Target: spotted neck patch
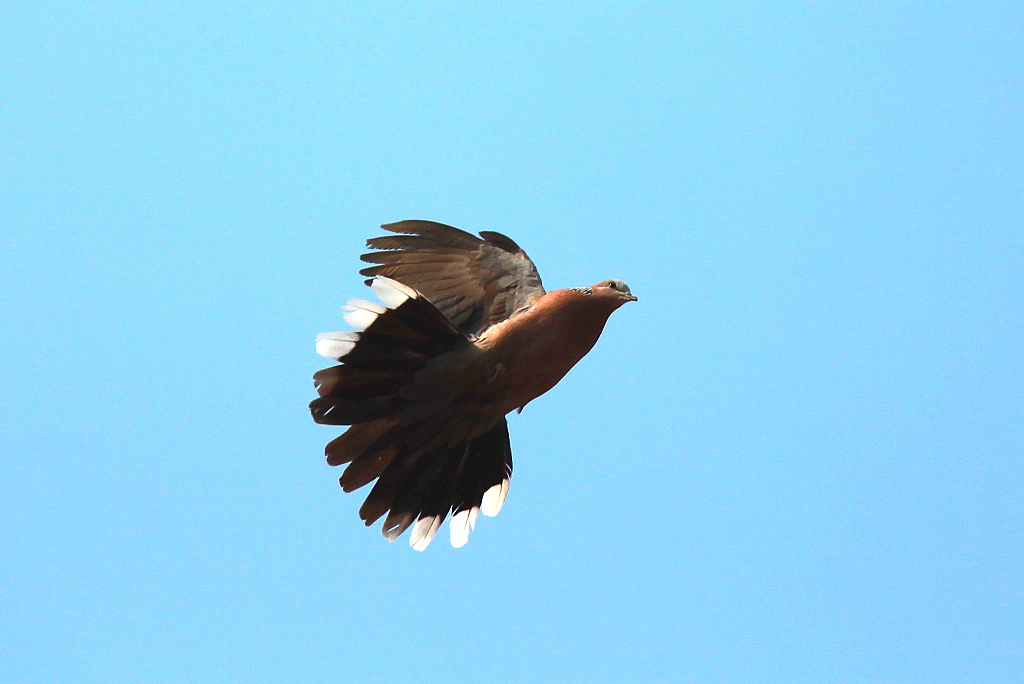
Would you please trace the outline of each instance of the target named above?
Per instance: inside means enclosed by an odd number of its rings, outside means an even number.
[[[587,295],[592,295],[593,291],[592,287],[586,286],[588,287],[577,287],[569,288],[573,291],[581,293]]]

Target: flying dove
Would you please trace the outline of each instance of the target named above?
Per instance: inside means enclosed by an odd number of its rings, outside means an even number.
[[[546,292],[534,263],[513,240],[497,232],[482,231],[479,237],[437,222],[410,220],[381,226],[393,234],[369,239],[362,260],[374,264],[361,270],[382,304],[352,299],[343,317],[357,332],[325,332],[316,337],[316,352],[341,364],[318,371],[313,377],[319,397],[309,405],[315,423],[352,426],[325,447],[329,465],[348,464],[339,482],[346,493],[377,480],[358,513],[368,526],[386,514],[381,533],[392,542],[411,526],[410,545],[424,551],[451,511],[450,538],[453,547],[464,546],[479,514],[496,516],[507,497],[513,465],[506,416],[552,388],[596,343],[610,314],[624,304],[637,299],[623,282],[609,279],[594,285]]]

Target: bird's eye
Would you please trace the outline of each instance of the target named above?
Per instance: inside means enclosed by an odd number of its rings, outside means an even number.
[[[617,285],[614,281],[608,283],[607,287],[608,287],[614,290],[618,290]]]

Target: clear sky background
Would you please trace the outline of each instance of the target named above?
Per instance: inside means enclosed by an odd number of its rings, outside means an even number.
[[[0,682],[630,681],[733,682],[1024,682],[1024,12],[1018,2],[938,3],[391,4],[279,3],[8,3],[0,8]],[[419,217],[511,235],[533,256],[549,289],[623,278],[641,299],[614,314],[598,346],[556,389],[510,420],[516,471],[502,515],[481,521],[465,549],[450,548],[446,529],[423,555],[363,527],[356,514],[366,490],[345,496],[321,452],[338,430],[311,423],[316,332],[345,328],[338,308],[351,296],[370,296],[357,273],[364,240],[383,222]]]

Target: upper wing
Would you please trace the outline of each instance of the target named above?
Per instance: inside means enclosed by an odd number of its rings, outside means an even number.
[[[381,226],[386,230],[396,234],[369,239],[366,245],[375,251],[360,256],[363,261],[375,264],[360,271],[365,276],[387,276],[421,292],[466,334],[475,335],[504,320],[545,293],[540,277],[533,262],[513,240],[499,233],[482,231],[479,238],[459,229],[432,221],[408,220]]]

